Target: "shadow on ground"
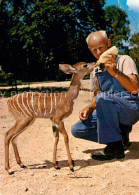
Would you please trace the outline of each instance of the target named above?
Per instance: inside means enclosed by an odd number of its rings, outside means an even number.
[[[132,142],[131,145],[126,152],[126,154],[125,158],[121,159],[115,159],[107,161],[99,161],[91,159],[91,154],[95,151],[96,151],[96,149],[94,150],[90,149],[83,151],[83,153],[90,154],[90,159],[86,160],[82,159],[78,159],[74,160],[75,165],[75,169],[75,171],[79,170],[88,166],[98,166],[106,163],[109,164],[107,163],[112,163],[118,160],[119,161],[124,162],[122,161],[126,161],[130,159],[139,159],[139,142]],[[28,165],[27,168],[30,169],[49,169],[53,167],[53,166],[52,162],[51,162],[47,160],[45,160],[44,163],[40,164],[36,164]],[[58,163],[61,168],[66,167],[68,167],[68,161],[66,160],[61,160],[63,161],[59,161]],[[76,167],[80,167],[78,168],[76,168]],[[100,150],[99,148],[98,150]]]

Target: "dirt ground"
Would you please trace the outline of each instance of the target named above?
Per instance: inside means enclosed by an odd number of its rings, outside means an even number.
[[[48,119],[37,119],[32,126],[31,126],[19,136],[17,143],[22,161],[27,167],[26,169],[21,169],[16,163],[12,147],[10,146],[10,162],[11,168],[16,172],[12,175],[8,175],[4,167],[4,134],[14,123],[14,119],[7,110],[6,98],[2,98],[0,101],[0,195],[48,195],[59,195],[57,194],[66,195],[101,195],[105,194],[110,195],[139,195],[139,122],[134,125],[133,130],[130,135],[130,139],[132,144],[127,152],[126,150],[126,156],[124,159],[101,162],[91,159],[90,155],[96,150],[105,146],[92,142],[74,138],[71,134],[70,130],[72,125],[78,120],[78,112],[90,102],[90,93],[85,91],[81,91],[76,101],[75,101],[73,113],[65,120],[65,125],[69,136],[70,146],[72,157],[75,161],[75,172],[70,172],[68,167],[67,156],[63,138],[61,134],[60,137],[57,154],[57,159],[61,168],[60,170],[55,170],[52,165],[53,143],[53,136],[51,126],[51,121]]]

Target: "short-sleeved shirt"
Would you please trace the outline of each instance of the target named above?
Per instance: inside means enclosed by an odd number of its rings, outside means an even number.
[[[123,74],[128,75],[132,74],[137,75],[138,75],[138,73],[137,68],[135,63],[131,57],[127,55],[118,55],[116,58],[116,68],[122,72]],[[95,74],[96,74],[96,69],[94,69],[90,74],[90,90],[93,91],[99,90],[100,92],[99,84],[97,78]]]

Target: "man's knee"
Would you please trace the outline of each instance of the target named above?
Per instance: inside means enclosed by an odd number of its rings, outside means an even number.
[[[71,127],[71,132],[74,137],[78,138],[79,137],[77,131],[78,133],[78,126],[79,125],[75,124]]]
[[[78,121],[78,122],[74,124],[71,128],[71,132],[73,136],[77,138],[81,138],[83,136],[85,129],[86,131],[86,126],[84,125],[83,124],[81,121]]]
[[[101,92],[97,94],[95,98],[96,104],[96,105],[100,104],[99,105],[101,104],[108,103],[113,103],[114,101],[114,100],[111,94],[103,93],[105,92]]]
[[[105,98],[105,94],[103,92],[99,92],[101,93],[98,93],[95,97],[96,104],[102,102]]]

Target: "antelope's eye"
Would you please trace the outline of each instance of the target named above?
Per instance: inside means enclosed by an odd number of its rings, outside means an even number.
[[[82,66],[85,68],[87,68],[89,66],[86,64]]]

